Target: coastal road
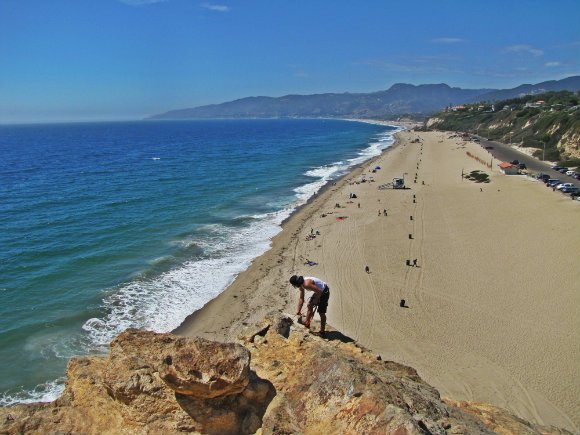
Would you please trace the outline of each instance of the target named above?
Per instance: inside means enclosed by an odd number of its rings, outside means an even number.
[[[512,148],[508,145],[499,142],[487,140],[479,137],[482,148],[493,147],[492,149],[488,149],[497,162],[494,161],[494,166],[502,161],[509,162],[517,159],[520,163],[524,163],[529,171],[535,173],[542,173],[549,174],[551,178],[563,180],[561,182],[570,182],[574,183],[579,181],[566,175],[551,169],[549,164],[527,155]],[[576,183],[578,186],[580,183]]]

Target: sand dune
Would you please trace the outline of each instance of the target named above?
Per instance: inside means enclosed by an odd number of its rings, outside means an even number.
[[[187,320],[176,332],[188,335],[200,334],[215,339],[231,339],[247,322],[255,320],[271,309],[294,311],[297,296],[286,280],[294,273],[319,276],[332,287],[327,321],[335,328],[389,359],[415,367],[426,381],[437,387],[442,395],[455,399],[481,401],[504,407],[529,420],[578,430],[580,423],[580,288],[577,262],[580,245],[580,204],[526,177],[501,175],[494,162],[491,170],[466,154],[467,150],[487,163],[492,157],[477,144],[464,142],[445,133],[400,133],[398,145],[337,183],[294,215],[274,240],[271,250],[257,259],[223,294]],[[460,174],[479,169],[492,175],[489,185],[463,179]],[[378,186],[404,175],[410,190],[378,190]],[[363,172],[374,177],[375,182],[355,184]],[[312,227],[321,233],[314,240],[305,240]],[[315,266],[304,266],[305,258],[320,263]],[[378,164],[382,169],[373,175],[368,170]],[[417,259],[417,267],[407,266],[405,261]],[[408,308],[399,307],[400,299],[406,299]],[[357,194],[357,199],[349,199],[349,193]]]

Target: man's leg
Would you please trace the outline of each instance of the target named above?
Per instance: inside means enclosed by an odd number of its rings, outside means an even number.
[[[321,333],[325,333],[326,315],[325,313],[319,313],[319,314],[321,321],[321,326],[320,331]]]
[[[326,314],[328,305],[329,297],[330,295],[328,287],[326,287],[324,293],[321,295],[320,300],[318,306],[318,311],[321,321],[321,327],[320,331],[323,335],[325,332],[326,318]]]

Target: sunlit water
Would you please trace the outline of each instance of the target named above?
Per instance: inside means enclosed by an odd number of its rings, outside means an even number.
[[[217,120],[199,121],[107,123],[14,126],[0,126],[0,392],[0,404],[51,399],[61,392],[66,363],[70,356],[104,352],[109,341],[126,327],[139,327],[159,331],[171,331],[187,316],[221,292],[254,258],[264,252],[285,218],[324,184],[391,145],[394,128],[354,122],[327,120]]]

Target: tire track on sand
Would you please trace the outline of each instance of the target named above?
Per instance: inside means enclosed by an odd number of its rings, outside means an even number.
[[[330,295],[336,294],[335,298],[338,298],[338,304],[340,308],[340,319],[338,323],[343,327],[344,327],[345,320],[343,300],[343,295],[341,291],[337,291]],[[328,253],[327,252],[327,248],[328,242],[325,243],[325,238],[322,238],[321,249],[321,256],[323,260],[322,269],[323,274],[325,277],[327,273],[326,269],[327,257]],[[337,249],[338,245],[333,251],[332,246],[329,248],[331,252],[341,252]],[[329,224],[328,228],[332,227]],[[334,286],[333,282],[332,288]]]
[[[435,321],[435,317],[430,308],[430,306],[426,301],[425,296],[427,293],[424,289],[425,267],[426,267],[424,250],[425,236],[425,204],[422,199],[419,206],[420,220],[418,224],[420,231],[420,236],[417,242],[417,247],[419,263],[419,267],[418,276],[414,286],[413,287],[413,295],[416,299],[423,314],[427,315],[431,320]]]
[[[374,336],[375,336],[373,327],[375,324],[376,308],[379,303],[377,295],[375,285],[369,273],[366,278],[370,288],[371,288],[372,294],[374,301],[372,308],[372,319],[370,325],[366,329],[370,335],[368,342],[368,346],[372,348],[373,346]],[[356,239],[356,245],[359,257],[364,260],[364,264],[368,264],[367,260],[364,254],[365,249],[364,240],[364,234],[362,235],[363,237],[358,237],[361,231],[355,220],[354,227]],[[368,304],[361,304],[361,321],[364,313],[364,307]],[[362,247],[361,244],[361,239],[362,241]]]
[[[345,302],[350,300],[350,307],[354,306],[352,293],[346,290],[352,280],[351,269],[348,263],[350,259],[350,247],[348,244],[348,239],[343,237],[329,237],[337,242],[330,248],[330,252],[324,255],[325,263],[333,264],[334,268],[332,270],[335,274],[336,282],[332,284],[331,289],[335,285],[342,290],[336,292],[339,298],[339,302],[341,314],[341,327],[346,330],[350,330],[350,320],[351,318],[345,310]],[[343,231],[336,225],[334,231]],[[341,221],[341,224],[346,224],[348,229],[348,222]]]

